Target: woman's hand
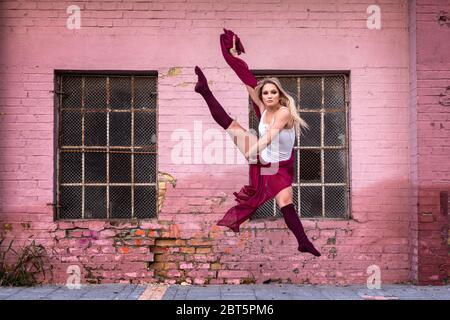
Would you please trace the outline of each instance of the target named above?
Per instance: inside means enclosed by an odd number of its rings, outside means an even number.
[[[242,53],[245,53],[245,50],[241,42],[239,37],[230,30],[224,29],[223,28],[224,33],[220,36],[221,41],[225,47],[226,47],[228,52],[234,57],[236,57]]]
[[[252,151],[248,150],[249,151],[245,152],[244,156],[247,162],[250,163],[257,163],[257,154],[252,152],[250,155],[250,152]]]
[[[234,47],[230,48],[230,54],[234,57],[238,57],[239,54],[238,53],[236,49],[236,35],[233,35],[233,46]]]

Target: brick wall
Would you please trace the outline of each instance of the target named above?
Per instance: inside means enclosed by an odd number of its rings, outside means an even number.
[[[414,243],[413,250],[413,259],[414,277],[422,284],[441,284],[448,281],[449,264],[448,247],[448,215],[443,215],[440,211],[440,192],[449,190],[450,164],[448,160],[450,156],[450,101],[450,57],[449,53],[450,45],[447,40],[450,35],[450,16],[448,12],[450,1],[427,1],[417,0],[412,2],[414,8],[410,19],[416,22],[410,26],[413,37],[411,47],[412,56],[411,63],[411,103],[413,144],[411,162],[411,169],[414,173],[412,181],[412,190],[415,195],[413,206],[413,213],[417,215],[412,226]]]
[[[410,130],[410,122],[419,124],[420,120],[411,120],[414,92],[410,87],[409,10],[407,1],[384,1],[382,5],[382,30],[369,30],[366,25],[368,1],[351,4],[341,1],[306,3],[299,1],[250,1],[246,3],[223,1],[162,1],[154,3],[127,1],[7,1],[1,3],[0,22],[2,63],[0,67],[1,135],[0,149],[1,237],[25,241],[31,237],[46,246],[51,257],[54,276],[46,281],[65,283],[68,265],[79,265],[82,272],[82,282],[130,282],[246,283],[271,281],[333,284],[366,283],[368,266],[379,265],[383,284],[411,281],[414,261],[421,261],[412,252],[415,242],[413,206],[411,202],[411,176],[420,181],[420,170],[411,166],[415,159],[411,145],[414,135]],[[173,130],[182,128],[193,135],[193,156],[203,138],[194,135],[194,126],[201,126],[201,131],[219,128],[206,111],[204,103],[193,91],[195,81],[194,64],[203,67],[217,98],[231,115],[247,127],[247,93],[222,59],[217,38],[224,26],[239,33],[248,53],[244,58],[253,69],[307,70],[350,70],[350,154],[352,219],[348,221],[303,220],[306,231],[324,255],[318,259],[297,253],[295,239],[282,220],[265,220],[244,223],[242,232],[237,235],[215,225],[229,207],[235,204],[232,193],[247,183],[248,167],[244,164],[213,165],[197,163],[186,165],[174,164],[171,159]],[[160,211],[158,219],[134,222],[70,221],[54,222],[53,217],[54,124],[53,79],[55,70],[158,70],[159,170],[166,174],[160,176]],[[74,3],[81,8],[81,29],[68,30],[66,8]]]
[[[410,68],[409,72],[410,84],[410,169],[410,193],[411,213],[410,236],[411,279],[417,284],[418,279],[418,205],[418,183],[417,160],[417,67],[416,50],[417,34],[416,11],[416,3],[412,1],[409,4],[410,48],[410,58],[409,62]]]

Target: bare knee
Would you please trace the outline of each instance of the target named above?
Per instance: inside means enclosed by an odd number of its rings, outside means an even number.
[[[226,130],[228,131],[229,130],[236,130],[241,128],[240,124],[235,120],[232,121],[232,122]]]
[[[277,203],[278,207],[281,208],[291,203],[293,203],[292,191],[292,187],[289,187],[284,189],[277,194],[275,198]]]
[[[282,201],[277,201],[277,204],[279,208],[282,208],[292,203],[293,203],[292,198],[291,200],[287,199]]]

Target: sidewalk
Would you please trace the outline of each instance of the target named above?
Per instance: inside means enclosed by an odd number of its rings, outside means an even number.
[[[111,284],[101,285],[82,285],[80,289],[70,289],[65,286],[49,285],[30,288],[20,287],[11,288],[7,287],[0,287],[0,300],[412,300],[450,300],[450,285],[444,286],[383,285],[380,289],[369,289],[363,285],[353,285],[344,287],[332,286],[298,285],[283,284],[257,285],[218,285],[200,286],[190,285],[186,286],[157,284],[143,285]]]

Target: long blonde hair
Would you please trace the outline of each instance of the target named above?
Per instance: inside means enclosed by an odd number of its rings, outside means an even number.
[[[276,86],[280,94],[280,104],[287,107],[294,121],[294,125],[296,128],[297,135],[302,133],[301,129],[304,128],[309,130],[309,126],[299,115],[296,106],[295,101],[292,96],[285,91],[282,86],[278,78],[274,77],[267,77],[259,81],[255,89],[257,94],[260,100],[263,101],[262,96],[262,89],[264,85],[270,83]]]

